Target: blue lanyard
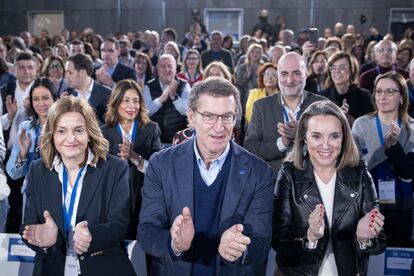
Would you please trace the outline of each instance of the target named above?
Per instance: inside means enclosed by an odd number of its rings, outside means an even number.
[[[137,119],[136,120],[135,118],[133,127],[132,132],[131,143],[134,143],[136,141],[137,129],[139,125],[139,123]],[[119,122],[118,124],[117,122],[116,126],[118,133],[122,139],[123,136],[122,133],[122,128]]]
[[[382,129],[379,117],[380,116],[376,115],[376,122],[377,130],[380,142],[382,146],[384,145],[384,141]],[[399,119],[398,121],[398,125],[401,126],[401,123]]]
[[[285,108],[282,106],[283,115],[284,117],[284,121],[285,123],[289,122],[289,119],[288,114]],[[296,121],[298,118],[298,114],[300,113],[297,113],[296,116]]]
[[[84,167],[82,167],[79,171],[75,182],[72,191],[71,197],[70,200],[69,208],[68,212],[65,204],[68,185],[68,176],[67,171],[65,166],[63,166],[63,186],[64,200],[63,205],[64,225],[64,229],[67,236],[68,234],[68,229],[72,218],[75,200],[79,181],[81,177]]]

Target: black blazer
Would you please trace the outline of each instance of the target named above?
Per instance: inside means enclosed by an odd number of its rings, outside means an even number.
[[[105,117],[104,117],[107,109],[107,105],[112,91],[106,86],[99,84],[95,81],[94,82],[94,83],[91,95],[88,102],[94,109],[99,122],[103,124],[105,121]]]
[[[111,77],[114,82],[118,82],[125,79],[132,79],[136,81],[136,75],[134,69],[119,62],[118,62],[113,73]]]
[[[101,126],[102,125],[103,125],[105,121],[105,114],[107,109],[107,105],[112,92],[110,88],[106,86],[100,84],[95,81],[94,82],[93,87],[91,93],[88,103],[93,107],[98,120]],[[65,89],[69,96],[70,95],[76,95],[77,91],[73,88]]]
[[[76,224],[84,220],[88,221],[88,227],[93,237],[88,251],[79,258],[82,275],[136,275],[125,249],[124,239],[129,219],[128,165],[117,157],[107,155],[107,161],[99,160],[96,167],[88,166],[83,182],[76,218]],[[58,174],[54,169],[50,170],[46,168],[41,159],[32,162],[28,175],[27,200],[25,208],[25,215],[20,234],[26,225],[44,223],[43,212],[48,210],[58,227],[58,236],[55,245],[49,248],[44,252],[42,248],[34,246],[23,240],[27,245],[36,252],[33,275],[64,275],[66,247],[62,208],[62,185],[58,178]]]
[[[160,136],[161,132],[157,123],[151,121],[144,127],[141,123],[137,129],[136,141],[135,139],[132,150],[141,155],[145,160],[149,160],[152,154],[160,150],[161,146]],[[130,178],[129,182],[130,194],[131,219],[127,234],[128,239],[136,239],[136,232],[139,221],[139,215],[141,204],[141,195],[140,191],[143,185],[144,179],[144,174],[137,170],[136,166],[129,161],[128,161],[130,172]],[[116,127],[109,127],[105,125],[101,128],[104,136],[110,143],[110,154],[117,155],[119,151],[118,145],[122,143],[122,138],[118,133]]]
[[[308,219],[310,214],[317,204],[323,203],[314,177],[312,165],[308,159],[304,170],[296,169],[291,162],[284,162],[276,181],[274,201],[272,246],[277,253],[276,261],[281,271],[286,275],[317,275],[327,247],[328,239],[332,240],[335,259],[339,275],[366,275],[369,255],[375,255],[383,252],[386,245],[386,239],[382,231],[377,237],[371,240],[372,245],[361,251],[356,239],[356,233],[358,221],[375,207],[379,208],[378,199],[373,181],[363,160],[357,167],[346,167],[337,171],[332,220],[332,226],[329,232],[327,216],[324,217],[326,227],[323,238],[319,239],[315,249],[309,249],[304,246],[307,242]]]

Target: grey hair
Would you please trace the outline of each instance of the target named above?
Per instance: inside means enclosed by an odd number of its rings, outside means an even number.
[[[223,78],[215,77],[209,77],[206,79],[196,83],[193,87],[190,95],[189,102],[189,108],[192,110],[197,110],[199,98],[205,94],[215,97],[226,97],[233,96],[235,99],[238,108],[240,101],[240,95],[238,89],[229,81]]]

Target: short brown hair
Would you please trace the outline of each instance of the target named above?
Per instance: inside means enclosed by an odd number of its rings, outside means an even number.
[[[257,83],[257,88],[262,89],[266,86],[264,86],[263,75],[268,68],[274,68],[277,72],[277,66],[274,64],[270,62],[269,62],[260,66],[257,71],[257,77],[256,75]],[[277,88],[279,91],[279,88],[277,84]]]
[[[120,120],[118,112],[119,105],[122,103],[124,96],[127,90],[131,89],[136,90],[137,94],[138,94],[139,98],[140,109],[138,113],[137,118],[140,124],[146,125],[150,122],[150,118],[148,116],[148,110],[146,107],[141,89],[137,83],[133,80],[129,79],[125,79],[117,83],[112,93],[108,103],[108,109],[105,115],[105,119],[106,123],[109,127],[114,127]]]
[[[54,135],[57,122],[64,113],[71,112],[78,112],[84,117],[86,124],[86,128],[89,138],[88,146],[95,156],[93,162],[97,162],[99,158],[105,160],[109,150],[109,143],[103,136],[95,115],[93,108],[84,100],[73,97],[63,97],[55,102],[49,109],[46,123],[44,127],[43,132],[40,138],[40,150],[41,156],[45,165],[48,169],[52,169],[53,160],[56,155],[59,155],[54,143]]]
[[[354,167],[359,164],[359,152],[352,136],[351,130],[347,119],[345,115],[339,107],[334,103],[328,100],[324,100],[315,102],[309,105],[301,116],[296,129],[295,142],[292,150],[286,158],[286,161],[291,161],[297,169],[304,170],[304,161],[306,157],[304,153],[305,140],[310,118],[319,115],[328,115],[336,117],[341,122],[343,135],[341,151],[337,161],[337,168],[341,169],[347,166]]]
[[[329,87],[334,86],[334,84],[332,80],[332,74],[328,67],[330,67],[337,61],[343,58],[344,58],[348,61],[349,65],[350,76],[349,79],[349,84],[353,84],[356,85],[358,84],[359,74],[359,64],[355,57],[353,55],[346,52],[341,51],[332,55],[328,60],[328,65],[327,63],[328,69],[327,78],[325,82],[326,82],[326,86]]]

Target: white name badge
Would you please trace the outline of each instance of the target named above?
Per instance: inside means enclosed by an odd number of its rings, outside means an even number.
[[[378,183],[379,195],[379,200],[381,204],[394,204],[396,203],[395,196],[395,180],[390,180],[384,181],[380,180]]]
[[[65,261],[65,268],[64,275],[67,276],[76,276],[80,274],[81,274],[79,264],[76,253],[73,251],[67,253]]]

